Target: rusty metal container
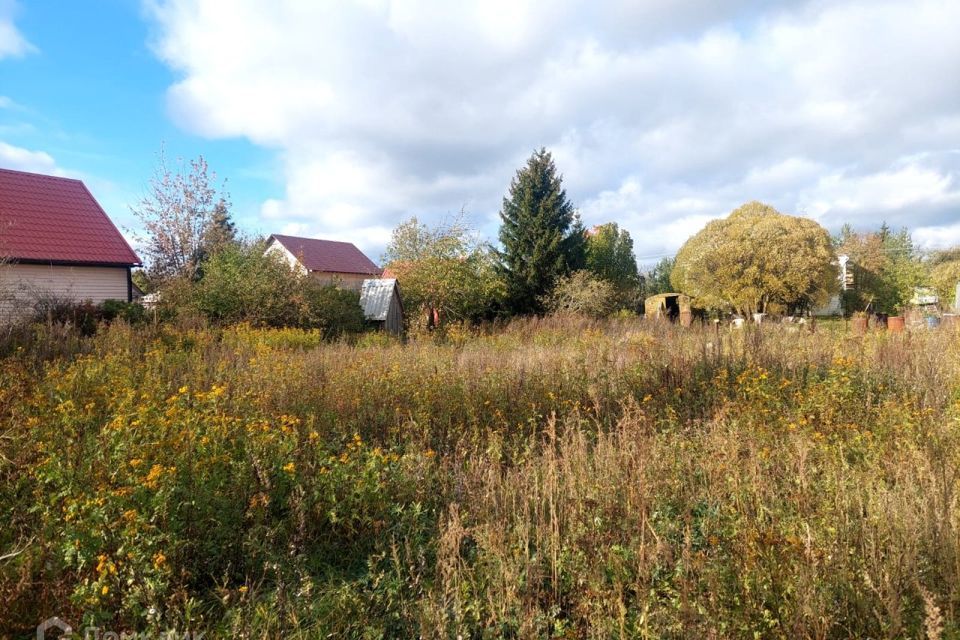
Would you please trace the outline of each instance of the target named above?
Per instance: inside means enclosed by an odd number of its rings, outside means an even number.
[[[890,316],[887,320],[887,328],[889,332],[894,333],[903,333],[905,325],[905,320],[903,316]]]
[[[850,321],[850,328],[852,333],[856,335],[863,335],[866,333],[868,326],[868,318],[865,316],[853,316]]]

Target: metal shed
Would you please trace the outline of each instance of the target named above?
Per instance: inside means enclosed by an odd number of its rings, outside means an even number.
[[[361,291],[360,304],[366,319],[378,323],[388,332],[397,336],[402,332],[403,324],[403,307],[399,287],[395,278],[382,278],[380,279],[367,279],[363,281]]]

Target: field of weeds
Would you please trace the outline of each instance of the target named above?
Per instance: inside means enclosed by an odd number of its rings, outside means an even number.
[[[960,594],[957,485],[960,469],[960,347],[952,330],[850,337],[840,325],[811,333],[780,326],[688,329],[634,321],[521,321],[485,334],[455,329],[442,338],[401,344],[377,335],[333,345],[306,331],[154,327],[135,330],[116,323],[89,339],[45,327],[6,346],[0,368],[0,633],[30,637],[39,621],[56,614],[77,628],[205,632],[207,637],[466,638],[955,638]]]

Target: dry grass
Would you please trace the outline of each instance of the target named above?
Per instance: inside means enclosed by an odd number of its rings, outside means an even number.
[[[27,630],[53,613],[109,628],[202,630],[245,637],[665,637],[954,637],[960,593],[958,522],[960,347],[951,331],[850,338],[839,324],[811,333],[783,327],[683,330],[658,323],[530,320],[480,332],[454,329],[441,339],[402,344],[369,336],[356,344],[328,344],[311,332],[161,327],[135,331],[119,325],[57,349],[27,337],[0,365],[0,515],[8,525],[0,535],[0,620],[0,629]]]

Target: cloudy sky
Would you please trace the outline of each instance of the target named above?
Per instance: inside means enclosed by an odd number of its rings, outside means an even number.
[[[588,226],[614,220],[630,231],[641,263],[672,252],[706,222],[753,198],[769,202],[782,211],[810,216],[834,231],[845,221],[863,229],[887,223],[911,228],[917,241],[929,247],[960,242],[960,2],[953,0],[906,1],[524,0],[329,0],[176,0],[162,1],[102,0],[97,4],[0,0],[0,166],[82,176],[120,224],[135,226],[127,207],[141,195],[162,143],[170,155],[204,155],[228,183],[238,220],[248,232],[281,232],[351,240],[377,258],[396,223],[411,215],[438,221],[464,208],[480,233],[496,238],[500,202],[516,169],[541,144],[553,151],[569,195]]]

